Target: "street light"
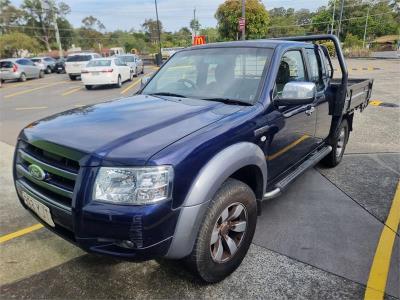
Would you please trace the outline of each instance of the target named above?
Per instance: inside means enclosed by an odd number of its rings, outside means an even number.
[[[156,60],[157,65],[160,65],[162,62],[161,45],[161,36],[159,20],[158,15],[157,0],[155,0],[156,19],[157,23],[158,35],[159,53],[158,54],[159,58],[157,59]]]

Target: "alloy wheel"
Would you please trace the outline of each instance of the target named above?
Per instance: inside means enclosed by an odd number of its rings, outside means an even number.
[[[345,128],[342,128],[339,135],[337,142],[336,149],[336,157],[339,158],[340,158],[343,153],[345,145],[346,133]]]
[[[223,263],[229,261],[237,252],[246,233],[248,218],[246,209],[244,205],[240,203],[234,203],[224,209],[220,216],[218,218],[212,232],[210,244],[210,250],[212,259],[218,263]]]

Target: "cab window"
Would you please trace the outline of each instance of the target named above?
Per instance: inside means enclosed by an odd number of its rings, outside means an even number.
[[[315,83],[318,91],[320,91],[324,89],[324,82],[322,76],[322,64],[321,59],[318,53],[318,49],[316,48],[314,49],[306,49],[306,51],[310,68],[310,81]]]
[[[306,75],[303,58],[302,54],[300,50],[291,50],[286,52],[283,56],[279,68],[276,83],[275,95],[280,96],[286,83],[294,81],[307,81]]]

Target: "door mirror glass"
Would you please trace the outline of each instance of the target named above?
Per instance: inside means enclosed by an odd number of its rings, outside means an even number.
[[[315,98],[316,92],[316,87],[315,83],[309,82],[305,82],[294,81],[286,83],[280,96],[279,96],[274,100],[277,105],[296,105],[309,104],[313,102]]]

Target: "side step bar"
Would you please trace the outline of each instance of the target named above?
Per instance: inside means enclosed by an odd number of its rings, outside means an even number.
[[[310,157],[299,166],[292,172],[276,184],[274,189],[264,194],[263,201],[275,198],[279,196],[285,188],[299,176],[303,173],[310,168],[314,166],[328,154],[332,151],[332,146],[326,146],[316,151],[310,155]]]

